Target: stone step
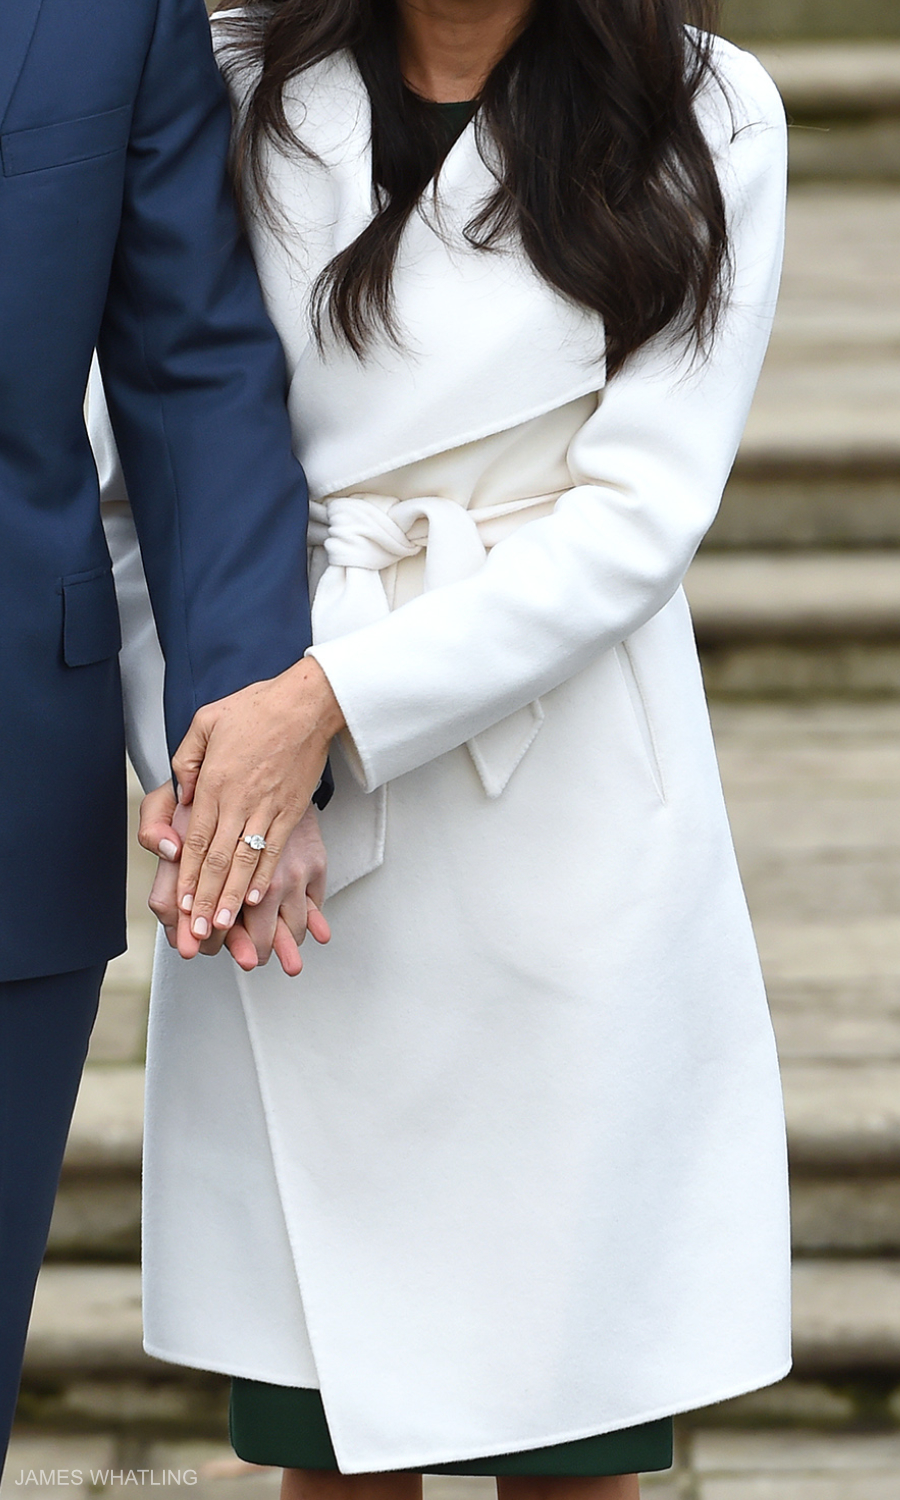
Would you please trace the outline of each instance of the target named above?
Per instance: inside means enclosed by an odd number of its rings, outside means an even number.
[[[879,698],[900,696],[900,617],[893,591],[895,578],[900,581],[899,554],[711,553],[698,556],[687,579],[708,695],[718,698]]]
[[[772,341],[735,470],[705,548],[900,547],[900,228],[900,192],[874,187],[844,186],[825,189],[803,186],[790,193],[784,278]]]
[[[775,80],[790,116],[833,120],[842,117],[857,117],[875,114],[900,115],[900,40],[892,41],[883,38],[876,41],[849,40],[812,42],[784,41],[774,44],[751,44],[752,49]]]
[[[882,40],[877,42],[785,43],[752,47],[774,78],[783,96],[791,128],[789,136],[791,181],[900,181],[900,43]]]
[[[117,1379],[148,1384],[209,1384],[204,1375],[150,1358],[141,1347],[140,1269],[127,1266],[103,1267],[50,1264],[43,1268],[39,1280],[24,1366],[25,1391],[62,1390],[70,1383]],[[795,1375],[806,1377],[861,1376],[878,1370],[900,1379],[900,1260],[884,1258],[832,1260],[800,1258],[794,1268],[794,1327]]]
[[[869,1060],[862,1064],[791,1061],[785,1068],[786,1105],[794,1167],[819,1171],[836,1165],[857,1172],[888,1169],[900,1175],[900,1060],[885,1065]],[[65,1158],[64,1180],[139,1178],[141,1166],[143,1091],[143,1070],[137,1067],[88,1069],[81,1086]],[[900,939],[900,922],[897,918],[896,933]]]
[[[794,1242],[797,1252],[815,1254],[900,1254],[900,1056],[891,1063],[788,1059],[783,1068],[793,1182]],[[48,1254],[52,1262],[75,1260],[138,1261],[140,1245],[140,1172],[142,1080],[140,1069],[89,1069],[81,1091],[53,1221]]]
[[[825,460],[821,451],[795,443],[791,451],[754,453],[743,450],[722,499],[721,509],[701,549],[701,555],[720,550],[749,549],[762,551],[811,549],[862,550],[877,548],[900,549],[900,444],[896,458],[883,451],[860,452],[853,460]]]
[[[782,1058],[787,1063],[865,1066],[900,1062],[900,922],[897,915],[900,886],[900,703],[854,702],[761,703],[713,702],[713,721],[729,814],[760,950]],[[833,1075],[836,1098],[842,1075]]]
[[[81,1085],[50,1230],[48,1254],[53,1259],[83,1258],[138,1261],[140,1253],[141,1192],[140,1185],[143,1121],[143,1067],[132,1065],[87,1068]]]
[[[819,639],[900,641],[900,552],[757,552],[748,550],[727,554],[713,552],[697,557],[688,575],[687,589],[700,645],[714,645],[751,640]]]
[[[900,696],[900,552],[755,552],[748,550],[727,553],[712,551],[698,555],[685,582],[692,608],[708,693],[718,697]]]
[[[781,43],[786,39],[827,40],[900,38],[900,16],[895,0],[857,0],[851,5],[848,0],[725,0],[722,29],[726,35]]]

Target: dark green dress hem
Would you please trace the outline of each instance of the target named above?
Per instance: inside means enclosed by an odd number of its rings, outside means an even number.
[[[232,1383],[230,1414],[230,1437],[237,1456],[250,1463],[288,1468],[338,1471],[338,1466],[320,1393],[316,1390],[279,1386],[235,1377]],[[595,1477],[658,1471],[670,1468],[673,1460],[673,1423],[670,1417],[618,1431],[525,1452],[429,1466],[428,1474],[542,1477]]]

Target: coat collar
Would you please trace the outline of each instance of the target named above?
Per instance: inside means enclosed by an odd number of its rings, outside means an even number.
[[[2,125],[35,29],[42,0],[14,0],[0,9],[0,125]]]
[[[490,165],[482,158],[473,121],[460,136],[445,163],[439,180],[437,206],[428,199],[407,225],[393,286],[404,347],[381,340],[363,363],[336,341],[320,351],[310,337],[306,303],[310,285],[335,253],[355,239],[372,217],[370,110],[368,94],[351,57],[339,54],[297,80],[285,106],[301,140],[316,153],[318,161],[270,154],[268,183],[285,222],[282,238],[258,232],[256,252],[270,311],[285,344],[291,381],[290,404],[299,453],[317,498],[427,456],[508,429],[604,385],[602,321],[563,298],[539,278],[518,245],[487,253],[472,249],[463,230],[494,185]]]

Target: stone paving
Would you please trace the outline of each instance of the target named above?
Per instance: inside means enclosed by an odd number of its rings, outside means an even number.
[[[674,1469],[667,1475],[645,1477],[641,1487],[646,1500],[897,1500],[900,1490],[900,1438],[892,1435],[823,1435],[813,1432],[786,1433],[699,1431],[681,1440]],[[93,1494],[121,1500],[144,1489],[164,1488],[202,1500],[278,1500],[280,1472],[237,1465],[226,1445],[213,1443],[153,1444],[142,1447],[101,1437],[14,1438],[0,1492],[0,1500],[86,1500]],[[493,1500],[495,1488],[492,1480],[435,1476],[425,1479],[425,1500]]]
[[[819,462],[873,449],[897,454],[900,444],[900,189],[874,185],[799,185],[792,189],[789,202],[785,268],[776,328],[746,433],[745,448],[755,452],[795,452],[799,446]]]

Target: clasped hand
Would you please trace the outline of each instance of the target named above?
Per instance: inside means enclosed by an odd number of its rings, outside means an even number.
[[[162,859],[149,903],[165,928],[169,942],[186,958],[217,951],[224,942],[240,967],[251,970],[274,951],[286,973],[297,974],[302,966],[299,950],[307,929],[318,942],[327,942],[331,934],[320,908],[324,895],[326,858],[310,798],[321,776],[331,738],[343,725],[343,716],[322,670],[314,660],[305,659],[277,678],[261,682],[199,710],[173,761],[180,792],[179,807],[168,783],[148,795],[142,807],[140,843]],[[244,835],[260,834],[267,846],[261,853],[245,842]]]

